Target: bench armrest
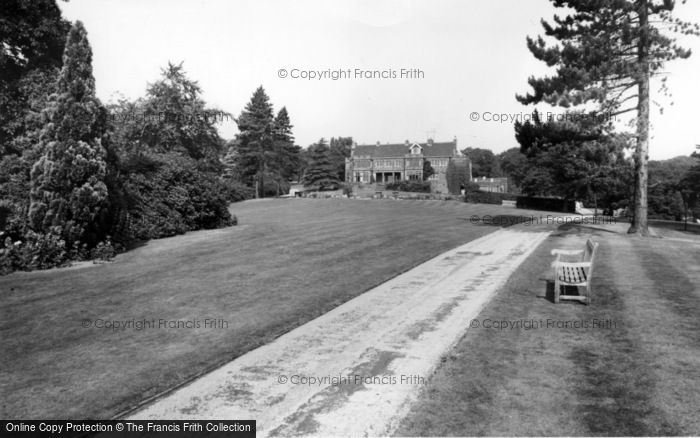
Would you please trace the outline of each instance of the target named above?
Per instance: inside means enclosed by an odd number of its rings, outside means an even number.
[[[578,268],[590,268],[591,266],[591,262],[578,262],[574,263],[558,261],[556,261],[551,264],[555,268],[561,267]]]

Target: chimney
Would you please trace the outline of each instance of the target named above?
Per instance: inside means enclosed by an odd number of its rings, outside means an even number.
[[[380,141],[377,141],[376,144],[376,146],[380,146],[381,145]]]
[[[410,145],[410,143],[408,139],[406,140],[405,141],[405,146],[409,147]]]
[[[432,146],[433,146],[433,140],[432,138],[428,138],[427,143],[429,147]]]

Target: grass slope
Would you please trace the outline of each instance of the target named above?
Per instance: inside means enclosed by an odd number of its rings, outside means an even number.
[[[376,285],[444,251],[493,231],[493,227],[469,224],[470,215],[515,213],[505,207],[434,201],[290,200],[251,201],[231,206],[232,213],[238,215],[240,226],[219,230],[201,231],[156,241],[117,257],[115,263],[28,273],[17,273],[0,278],[0,393],[0,418],[106,418],[267,342],[320,315]],[[96,321],[187,321],[190,327],[198,320],[200,328],[123,329],[115,331],[93,327]],[[203,328],[205,318],[225,320],[226,328]],[[89,320],[92,326],[84,329],[82,321]]]
[[[486,319],[501,321],[530,321],[529,325],[504,330],[480,328],[468,331],[427,385],[420,399],[396,433],[401,436],[453,435],[474,436],[623,436],[700,435],[700,423],[696,408],[700,405],[700,316],[700,239],[687,234],[680,239],[675,231],[669,239],[640,239],[625,235],[625,225],[591,228],[562,226],[522,265],[478,318],[482,326]],[[569,303],[554,305],[546,296],[546,279],[552,279],[550,250],[554,248],[579,248],[591,233],[601,244],[597,257],[592,306]],[[548,321],[589,321],[589,328],[545,328]],[[604,321],[592,327],[594,319]]]

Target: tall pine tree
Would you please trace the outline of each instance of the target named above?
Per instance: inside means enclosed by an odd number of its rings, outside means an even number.
[[[256,197],[264,196],[264,182],[265,176],[273,166],[276,157],[275,148],[275,138],[273,130],[273,108],[262,86],[260,86],[254,93],[249,103],[236,121],[240,132],[237,137],[238,143],[238,161],[241,168],[240,170],[245,182],[254,184],[256,191]]]
[[[99,214],[105,210],[108,192],[104,180],[106,172],[105,153],[102,143],[106,138],[106,112],[95,95],[95,83],[91,67],[92,53],[83,24],[78,20],[70,30],[64,51],[63,64],[57,84],[57,92],[46,111],[49,122],[41,134],[43,154],[33,167],[31,173],[31,201],[29,217],[31,227],[37,231],[48,232],[59,226],[60,232],[69,244],[79,241],[94,242],[98,236],[89,234],[96,233],[95,224]]]
[[[286,107],[282,107],[275,118],[273,123],[274,147],[276,154],[274,166],[276,172],[281,180],[287,181],[297,175],[297,170],[299,166],[300,156],[300,147],[294,144],[294,137],[292,131],[292,125]]]
[[[551,0],[556,8],[569,8],[573,12],[563,18],[555,15],[555,26],[542,20],[545,34],[560,41],[561,45],[547,46],[543,38],[527,39],[528,48],[536,58],[557,69],[556,74],[550,77],[529,79],[533,92],[516,98],[523,104],[543,102],[566,107],[593,102],[597,103],[600,112],[617,115],[635,110],[637,117],[635,161],[635,195],[634,218],[629,232],[648,236],[647,211],[647,169],[649,142],[649,128],[650,76],[661,72],[664,62],[690,56],[690,51],[678,46],[665,30],[686,34],[697,34],[700,30],[697,24],[688,23],[673,17],[674,0]]]

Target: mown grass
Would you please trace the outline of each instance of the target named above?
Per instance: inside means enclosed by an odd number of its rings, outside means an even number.
[[[423,201],[303,200],[299,199],[251,201],[231,206],[241,225],[219,230],[201,231],[153,242],[117,257],[114,263],[27,273],[16,273],[0,278],[0,393],[0,418],[107,418],[247,352],[320,315],[376,285],[444,251],[493,231],[494,227],[469,224],[471,215],[495,215],[513,213],[513,209],[455,202]],[[201,328],[122,330],[115,331],[93,327],[97,319],[108,321],[150,320],[199,321]],[[225,320],[227,328],[203,328],[205,318]],[[90,321],[91,327],[83,328],[83,320]]]
[[[589,227],[562,226],[519,268],[478,319],[535,321],[537,328],[491,329],[470,329],[431,379],[418,402],[399,428],[397,435],[537,436],[611,436],[699,435],[700,425],[697,409],[700,404],[700,317],[700,239],[687,235],[683,239],[637,238],[626,235],[624,225]],[[553,304],[547,295],[551,290],[550,252],[552,248],[577,248],[592,234],[601,243],[596,263],[593,304],[586,306],[575,303]],[[546,328],[546,321],[594,321],[605,321],[596,328]]]

